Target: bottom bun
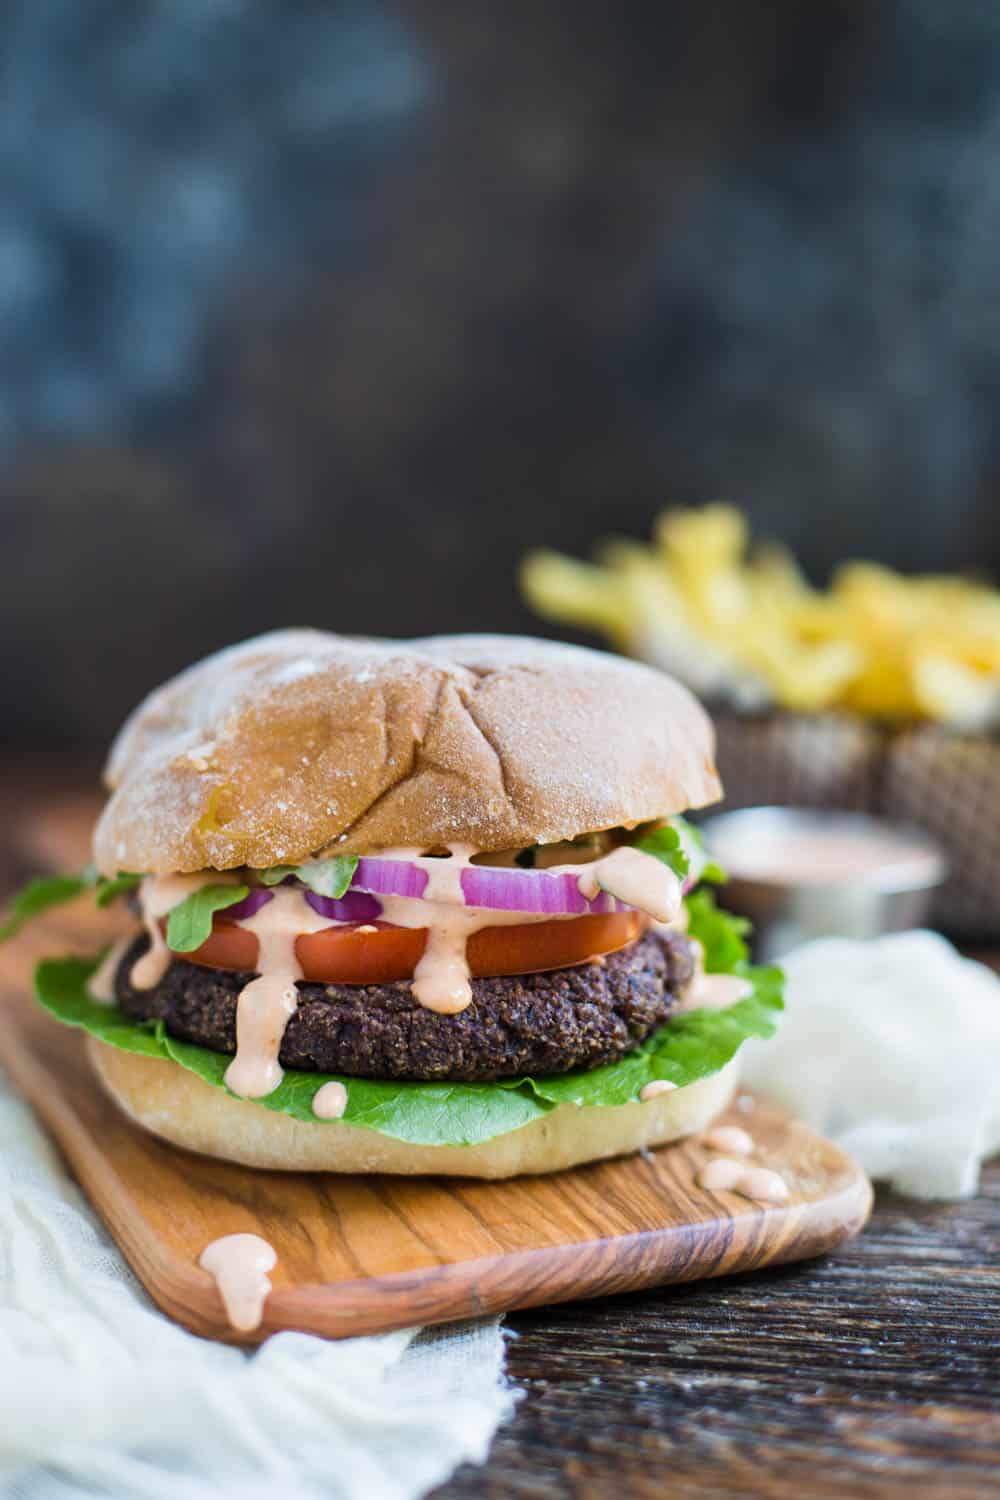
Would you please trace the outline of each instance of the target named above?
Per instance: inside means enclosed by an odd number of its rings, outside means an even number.
[[[90,1057],[106,1090],[131,1119],[160,1138],[194,1152],[265,1169],[353,1173],[440,1174],[495,1178],[550,1172],[664,1143],[703,1129],[729,1103],[737,1083],[737,1059],[707,1078],[644,1101],[614,1107],[562,1105],[520,1128],[474,1146],[419,1146],[340,1121],[304,1122],[232,1096],[172,1062],[130,1053],[89,1038]]]

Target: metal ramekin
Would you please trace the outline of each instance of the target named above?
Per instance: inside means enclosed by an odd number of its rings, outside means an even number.
[[[879,820],[863,814],[793,807],[761,806],[717,814],[701,824],[707,846],[727,869],[728,878],[723,897],[724,906],[751,919],[755,927],[755,954],[763,960],[775,959],[805,941],[828,936],[868,938],[921,925],[926,920],[933,892],[947,876],[947,863],[938,845],[918,828]],[[817,884],[741,873],[738,849],[743,845],[748,851],[788,830],[822,835],[835,828],[863,835],[889,836],[913,845],[914,859],[872,869],[850,877]],[[721,833],[725,832],[725,854],[721,847]]]

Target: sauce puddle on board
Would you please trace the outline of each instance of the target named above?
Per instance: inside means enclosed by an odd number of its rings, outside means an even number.
[[[778,1203],[786,1201],[789,1196],[788,1187],[778,1173],[766,1168],[749,1166],[745,1161],[739,1161],[726,1157],[718,1157],[703,1165],[696,1177],[697,1185],[709,1191],[720,1192],[730,1191],[752,1200],[768,1203]]]
[[[251,1332],[261,1325],[265,1300],[273,1287],[268,1274],[276,1265],[277,1255],[272,1246],[261,1237],[250,1233],[236,1233],[219,1238],[209,1244],[199,1258],[199,1265],[211,1275],[215,1281],[231,1326],[239,1332]]]
[[[736,1156],[748,1156],[754,1151],[754,1142],[749,1133],[739,1127],[731,1126],[718,1126],[708,1132],[705,1137],[705,1143],[710,1149]]]

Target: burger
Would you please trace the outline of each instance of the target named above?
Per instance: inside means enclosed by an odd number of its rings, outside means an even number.
[[[141,1127],[182,1148],[260,1168],[498,1176],[545,1172],[657,1145],[705,1127],[730,1101],[741,1042],[771,1034],[781,1002],[779,971],[751,967],[741,923],[718,909],[706,883],[720,878],[682,814],[720,797],[709,718],[688,691],[662,672],[597,651],[515,637],[453,636],[398,643],[287,629],[211,655],[151,694],[127,720],[111,749],[105,776],[110,795],[94,832],[93,865],[80,875],[36,882],[16,900],[7,931],[52,903],[89,890],[100,905],[123,899],[133,912],[128,934],[103,955],[43,960],[36,973],[37,999],[61,1022],[84,1029],[96,1075],[119,1107]]]

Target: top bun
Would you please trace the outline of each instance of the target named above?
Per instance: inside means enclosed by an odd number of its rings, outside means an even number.
[[[166,873],[302,862],[334,845],[334,852],[371,852],[383,848],[465,844],[487,851],[560,841],[590,831],[641,822],[716,801],[722,792],[713,762],[714,736],[705,712],[684,686],[656,670],[602,652],[521,637],[458,636],[399,641],[352,639],[312,630],[283,630],[213,654],[156,690],[129,717],[112,746],[105,777],[112,794],[95,830],[94,855],[100,872]]]

